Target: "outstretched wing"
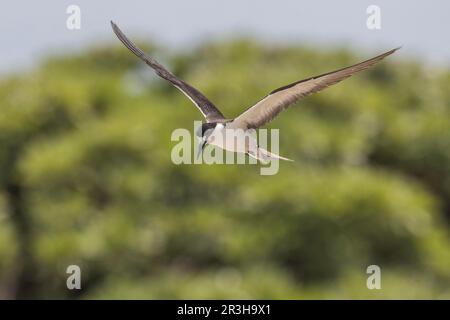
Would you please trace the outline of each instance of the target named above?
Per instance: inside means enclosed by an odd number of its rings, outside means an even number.
[[[331,85],[335,84],[347,78],[360,71],[364,70],[380,61],[387,56],[395,52],[397,48],[355,65],[317,76],[295,82],[277,89],[273,91],[267,96],[238,116],[234,121],[235,125],[241,128],[257,128],[269,122],[282,111],[302,98],[326,88]]]
[[[141,59],[154,70],[156,74],[172,83],[177,88],[182,92],[196,105],[208,122],[212,122],[224,119],[224,117],[220,111],[199,91],[174,75],[155,60],[147,55],[130,41],[123,33],[115,23],[111,21],[111,23],[113,30],[121,42],[132,52]]]

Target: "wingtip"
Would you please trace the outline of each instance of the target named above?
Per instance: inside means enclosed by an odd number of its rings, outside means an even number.
[[[111,26],[114,30],[118,28],[116,24],[111,20],[110,21]]]
[[[115,22],[111,20],[112,21],[110,21],[113,32],[120,38],[120,36],[122,33],[122,32],[119,27],[115,24]]]
[[[398,46],[398,47],[392,49],[380,55],[383,57],[389,56],[390,55],[394,53],[400,49],[402,48],[402,46]]]

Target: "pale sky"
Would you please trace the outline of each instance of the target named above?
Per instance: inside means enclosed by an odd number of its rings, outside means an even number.
[[[450,43],[448,33],[450,29],[450,1],[440,0],[427,1],[385,0],[348,0],[338,1],[310,0],[228,0],[224,1],[202,0],[130,0],[126,1],[88,0],[50,0],[32,1],[17,0],[3,3],[0,12],[0,29],[2,40],[0,47],[0,75],[32,67],[42,58],[52,53],[79,50],[92,44],[117,42],[108,22],[113,19],[129,36],[156,41],[170,48],[181,48],[204,41],[239,35],[250,35],[266,41],[289,42],[299,45],[305,43],[309,45],[349,47],[363,50],[369,53],[378,53],[403,44],[402,52],[405,56],[416,57],[428,63],[450,65]],[[68,30],[66,26],[67,15],[66,10],[71,3],[81,8],[81,30]],[[381,30],[369,30],[366,25],[367,15],[366,10],[369,5],[378,5],[381,10]]]

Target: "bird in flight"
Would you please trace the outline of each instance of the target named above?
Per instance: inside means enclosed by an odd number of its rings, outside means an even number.
[[[128,49],[153,69],[157,75],[171,83],[191,100],[203,115],[206,121],[202,124],[201,129],[196,134],[200,141],[199,153],[203,150],[206,144],[211,144],[226,150],[234,152],[245,153],[263,162],[277,159],[290,160],[259,147],[255,138],[247,133],[266,124],[276,117],[279,113],[308,95],[318,92],[351,76],[356,73],[366,69],[398,50],[400,47],[396,48],[354,65],[294,82],[274,90],[261,100],[233,119],[225,118],[218,108],[199,91],[170,72],[154,59],[147,55],[125,36],[116,24],[111,21],[112,28],[119,39]]]

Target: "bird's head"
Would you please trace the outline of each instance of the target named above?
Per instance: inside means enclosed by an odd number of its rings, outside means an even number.
[[[199,142],[199,145],[197,158],[199,157],[206,145],[209,137],[216,128],[222,128],[225,126],[221,123],[210,122],[204,123],[203,123],[201,127],[200,126],[196,132],[196,136]]]

